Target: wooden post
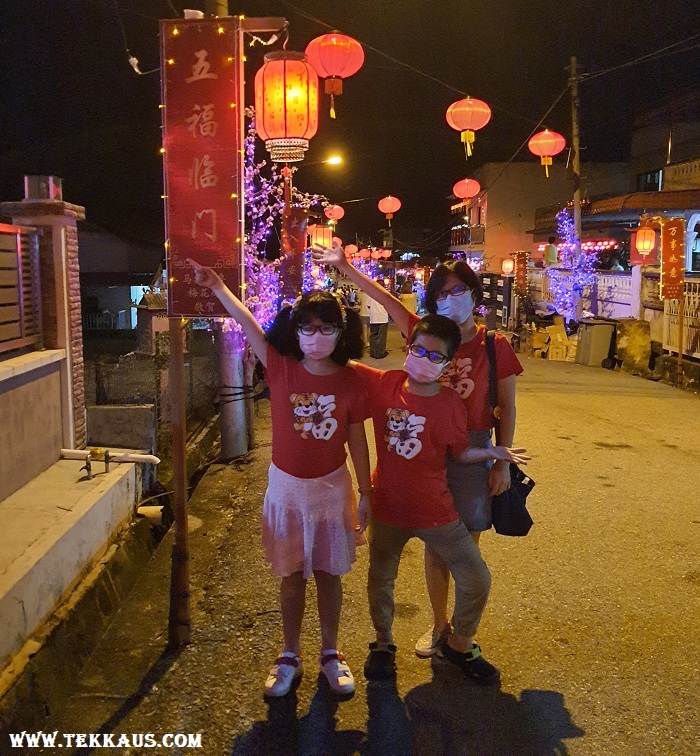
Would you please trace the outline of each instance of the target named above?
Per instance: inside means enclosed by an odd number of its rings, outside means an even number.
[[[679,298],[678,317],[678,349],[677,362],[676,387],[682,388],[683,382],[683,363],[684,341],[684,335],[683,331],[684,325],[684,301],[685,297],[684,286],[684,280],[681,283],[681,294]]]
[[[180,649],[190,642],[190,613],[188,529],[187,512],[188,486],[186,465],[185,428],[186,418],[184,400],[184,326],[187,320],[172,316],[169,320],[170,352],[169,380],[170,386],[172,453],[174,500],[174,540],[172,552],[168,646],[173,649]]]

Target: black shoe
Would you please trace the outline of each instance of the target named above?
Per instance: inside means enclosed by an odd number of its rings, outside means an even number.
[[[384,680],[394,678],[396,675],[395,655],[398,648],[394,645],[385,643],[373,642],[369,644],[370,652],[366,660],[364,667],[364,674],[367,680]]]
[[[440,649],[444,658],[451,663],[459,667],[465,676],[481,685],[490,685],[498,682],[500,678],[499,670],[482,656],[480,647],[474,643],[471,651],[462,653],[459,652],[450,647],[445,637],[440,644]]]

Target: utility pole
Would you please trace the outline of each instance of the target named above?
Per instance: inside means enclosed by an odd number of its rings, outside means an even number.
[[[572,128],[572,162],[574,186],[573,204],[574,212],[574,226],[578,242],[578,246],[575,252],[576,258],[580,253],[581,225],[581,196],[580,185],[581,181],[579,120],[578,115],[579,100],[578,95],[577,61],[574,55],[570,59],[568,84],[570,88],[571,100]]]

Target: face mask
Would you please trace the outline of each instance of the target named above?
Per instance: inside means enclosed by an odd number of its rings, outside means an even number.
[[[435,381],[439,378],[447,364],[437,364],[432,362],[426,357],[417,357],[409,353],[406,358],[404,365],[404,369],[412,379],[419,383],[430,383]]]
[[[473,311],[474,307],[473,297],[470,291],[457,296],[448,295],[444,300],[437,300],[437,314],[447,317],[458,325],[462,324],[469,318]]]
[[[319,360],[329,357],[333,353],[339,337],[338,333],[326,335],[316,332],[315,334],[308,336],[301,334],[298,335],[300,349],[306,357]]]

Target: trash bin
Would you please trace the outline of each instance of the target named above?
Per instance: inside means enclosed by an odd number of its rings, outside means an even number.
[[[583,365],[601,367],[603,360],[607,359],[610,351],[610,345],[615,329],[615,323],[605,320],[591,319],[579,322],[577,350],[576,348],[576,362]]]

